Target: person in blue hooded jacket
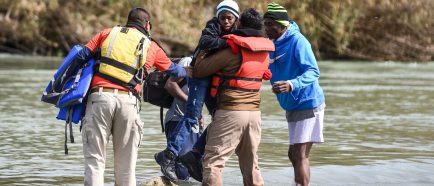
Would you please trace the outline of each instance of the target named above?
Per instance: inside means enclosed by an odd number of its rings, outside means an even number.
[[[272,89],[275,94],[280,105],[286,112],[286,117],[288,124],[289,136],[290,146],[289,144],[288,156],[294,168],[294,179],[297,185],[309,185],[310,178],[309,155],[313,143],[320,143],[324,142],[323,135],[323,122],[325,106],[325,99],[323,91],[319,84],[318,79],[320,75],[319,69],[309,41],[301,34],[298,26],[294,21],[290,21],[287,12],[285,8],[275,3],[269,3],[267,7],[267,11],[264,15],[264,20],[265,30],[268,37],[273,40],[276,50],[270,53],[270,63],[269,68],[273,75],[271,79]]]

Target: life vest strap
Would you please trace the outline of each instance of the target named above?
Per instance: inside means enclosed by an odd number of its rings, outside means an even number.
[[[222,90],[225,89],[233,90],[237,90],[245,92],[259,92],[260,89],[249,89],[237,87],[234,87],[225,85],[223,86],[218,87],[222,89]]]
[[[47,98],[58,97],[60,98],[62,96],[77,88],[77,85],[79,81],[83,70],[86,66],[85,64],[83,67],[84,68],[80,68],[75,76],[71,76],[70,78],[74,78],[74,82],[73,83],[70,87],[70,88],[65,89],[60,92],[56,92],[53,88],[53,90],[49,93],[45,91],[44,90],[43,95],[47,97]],[[51,83],[54,89],[54,85],[56,83],[57,83],[53,78],[51,81]],[[67,80],[64,80],[65,83],[69,82],[69,79],[65,79]]]
[[[95,74],[114,83],[118,85],[122,86],[126,88],[133,93],[133,95],[140,99],[141,97],[137,91],[133,88],[137,85],[137,83],[135,80],[134,82],[134,78],[128,83],[123,82],[115,78],[105,74],[101,73],[97,71],[96,70]]]
[[[136,49],[135,53],[139,55],[138,56],[132,66],[137,66],[138,63],[140,63],[143,55],[144,49],[143,51],[143,47],[145,39],[145,38],[142,37],[137,46],[136,45]],[[142,66],[142,64],[139,65]]]
[[[125,64],[113,59],[105,57],[101,57],[100,63],[102,63],[110,65],[125,71],[131,74],[135,74],[137,73],[137,69],[135,69],[135,68]]]
[[[240,80],[251,81],[258,82],[262,82],[262,78],[248,78],[244,77],[230,76],[222,76],[220,77],[224,80]]]
[[[113,32],[113,35],[110,40],[108,44],[108,47],[107,52],[105,56],[105,57],[109,57],[113,48],[113,44],[115,40],[117,35],[121,29],[123,27],[120,27],[116,26],[116,28],[115,26],[111,32]]]

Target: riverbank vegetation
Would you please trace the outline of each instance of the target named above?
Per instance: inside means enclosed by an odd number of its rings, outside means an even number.
[[[131,7],[140,6],[150,11],[153,25],[152,36],[162,42],[165,49],[173,56],[190,54],[196,45],[202,29],[206,21],[214,15],[215,7],[220,0],[80,0],[71,1],[63,0],[0,0],[0,52],[39,55],[62,56],[75,44],[79,43],[84,44],[101,29],[119,24],[125,24],[126,15]],[[428,0],[326,0],[275,0],[288,9],[289,16],[298,23],[302,31],[311,42],[316,55],[320,59],[341,59],[411,61],[434,61],[434,0]],[[257,0],[238,0],[241,9],[253,7],[264,13],[266,9],[267,1]]]

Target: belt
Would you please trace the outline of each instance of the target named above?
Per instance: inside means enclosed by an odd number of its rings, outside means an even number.
[[[99,87],[95,87],[93,88],[92,88],[90,92],[93,93],[102,91],[100,92],[106,92],[121,94],[126,94],[128,95],[132,93],[129,91],[122,90],[113,88]]]

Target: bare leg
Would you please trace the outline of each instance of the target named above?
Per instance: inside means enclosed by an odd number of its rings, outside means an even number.
[[[293,157],[292,159],[293,154],[292,156],[294,149],[294,145],[289,145],[288,153],[288,157],[292,164],[294,165],[294,162],[295,164]]]
[[[293,164],[294,174],[296,170],[295,163],[293,156],[294,152],[294,145],[291,145],[290,143],[288,150],[288,157],[291,162],[292,166]],[[295,182],[295,178],[294,176],[294,180]]]
[[[310,150],[312,146],[312,142],[307,142],[309,143],[303,143],[291,145],[289,151],[288,156],[289,156],[294,168],[295,180],[296,183],[301,185],[304,186],[308,186],[310,181],[310,175],[309,156]]]
[[[310,151],[313,145],[313,143],[311,142],[306,144],[308,144],[308,146],[306,150],[305,155],[308,160],[308,176],[309,180],[308,185],[310,182],[310,166],[309,159]]]

